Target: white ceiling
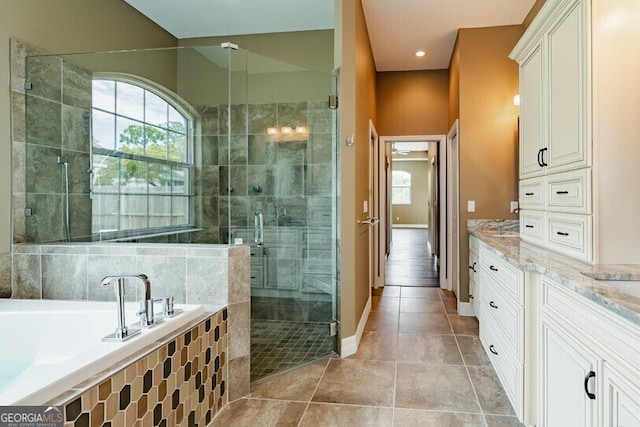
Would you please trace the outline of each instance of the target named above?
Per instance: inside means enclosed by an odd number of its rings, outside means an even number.
[[[448,67],[458,28],[469,28],[521,24],[536,0],[362,0],[377,71],[391,71],[444,69]],[[334,26],[334,0],[124,0],[176,37],[183,38],[330,29]],[[414,55],[418,49],[426,50],[426,56],[419,58]]]
[[[128,3],[179,39],[199,37],[298,31],[330,29],[334,28],[334,0],[124,0]]]

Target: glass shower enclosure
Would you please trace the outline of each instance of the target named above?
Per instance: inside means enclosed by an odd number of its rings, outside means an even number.
[[[14,174],[24,177],[24,224],[19,224],[27,242],[81,242],[104,241],[245,244],[251,247],[251,377],[253,381],[335,353],[336,289],[337,179],[336,111],[328,107],[328,96],[336,90],[332,73],[310,70],[228,45],[78,54],[29,56],[27,60],[26,121],[27,127],[25,161]]]

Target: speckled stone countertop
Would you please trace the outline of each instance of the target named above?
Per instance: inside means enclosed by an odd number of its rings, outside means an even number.
[[[491,250],[511,264],[523,271],[535,271],[548,277],[568,288],[640,326],[640,298],[617,289],[609,285],[601,280],[640,280],[640,265],[589,264],[520,240],[518,232],[513,223],[517,225],[517,221],[505,221],[475,220],[468,223],[469,234],[478,238]]]

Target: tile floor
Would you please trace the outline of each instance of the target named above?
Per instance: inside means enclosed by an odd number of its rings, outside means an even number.
[[[322,360],[278,376],[251,387],[251,396],[234,402],[212,422],[211,427],[274,426],[366,426],[503,427],[520,426],[479,341],[477,319],[457,316],[453,295],[435,288],[399,287],[388,286],[383,290],[375,291],[372,300],[372,309],[357,354],[345,359],[334,358]]]

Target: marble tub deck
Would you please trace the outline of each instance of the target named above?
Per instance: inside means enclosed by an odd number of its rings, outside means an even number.
[[[537,272],[556,281],[571,290],[591,300],[618,315],[640,326],[640,298],[634,296],[617,289],[607,284],[605,280],[640,280],[640,265],[589,264],[530,243],[524,242],[518,237],[507,237],[518,233],[498,226],[487,226],[488,222],[478,224],[469,224],[469,234],[475,236],[487,245],[489,249],[508,262],[521,270]]]

